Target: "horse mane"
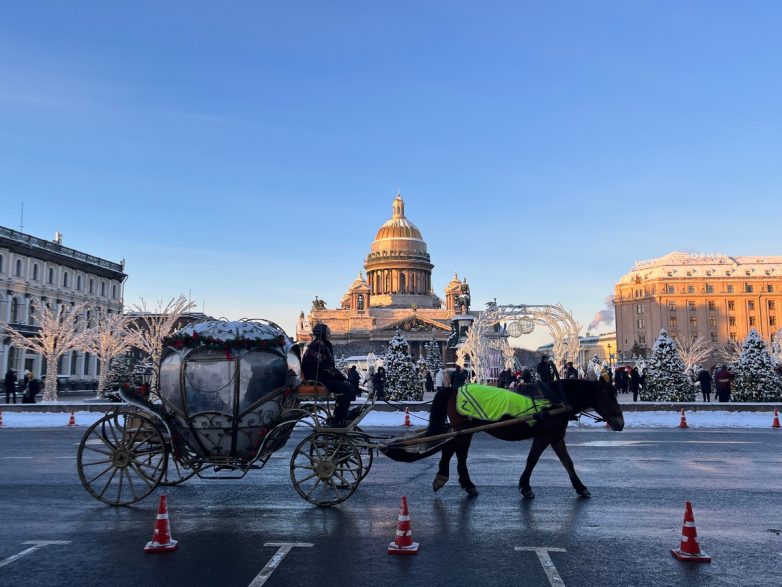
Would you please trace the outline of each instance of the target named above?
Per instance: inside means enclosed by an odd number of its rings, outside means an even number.
[[[555,403],[561,402],[563,393],[568,404],[572,406],[575,412],[582,411],[586,409],[593,408],[598,396],[600,389],[600,382],[581,379],[561,379],[549,384],[544,392],[546,399]]]

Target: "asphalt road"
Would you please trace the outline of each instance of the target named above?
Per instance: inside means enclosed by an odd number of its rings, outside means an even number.
[[[412,464],[394,463],[381,456],[357,491],[345,504],[332,508],[317,508],[302,500],[290,486],[289,460],[294,438],[263,468],[240,480],[193,480],[167,490],[173,536],[181,542],[176,553],[145,555],[142,547],[151,537],[160,490],[132,507],[112,508],[92,499],[81,487],[75,467],[76,448],[84,429],[0,429],[0,585],[84,585],[166,585],[250,585],[280,549],[270,543],[304,543],[279,558],[264,586],[461,585],[782,585],[781,431],[643,430],[621,432],[570,430],[567,441],[578,471],[594,497],[578,499],[553,452],[546,451],[532,478],[536,499],[523,501],[516,488],[530,442],[505,443],[480,434],[473,442],[470,471],[481,495],[470,499],[457,486],[454,465],[450,483],[435,495],[430,487],[437,468],[435,458]],[[673,559],[669,549],[679,546],[685,501],[692,500],[701,548],[714,558],[711,564],[686,564]],[[409,499],[413,539],[421,544],[418,556],[387,556],[387,544],[394,538],[401,495]],[[62,541],[68,544],[30,545],[27,541]],[[549,548],[548,552],[518,549]]]

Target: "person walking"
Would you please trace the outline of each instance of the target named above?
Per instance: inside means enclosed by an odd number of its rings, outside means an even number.
[[[568,361],[566,364],[565,377],[567,379],[578,379],[578,370],[574,366],[572,361]]]
[[[537,373],[542,383],[551,383],[560,379],[556,366],[550,361],[546,355],[543,355],[537,366]]]
[[[731,386],[731,382],[734,376],[728,369],[726,364],[722,364],[715,374],[717,384],[718,402],[730,402]]]
[[[703,400],[705,402],[710,402],[711,398],[712,378],[708,370],[702,368],[699,372],[696,379],[700,384]]]
[[[29,398],[29,403],[36,404],[36,396],[40,393],[42,386],[41,380],[34,377],[31,372],[30,376],[30,380],[28,384],[27,394]]]
[[[439,368],[436,373],[434,383],[436,391],[440,391],[444,386],[444,378],[443,369]]]
[[[373,376],[372,383],[373,381],[373,387],[376,399],[380,400],[384,399],[385,393],[385,388],[386,376],[384,367],[380,366],[377,370]]]
[[[347,379],[352,391],[352,397],[351,399],[355,400],[358,395],[360,395],[360,376],[357,370],[356,365],[352,365],[348,371]]]
[[[6,404],[10,403],[9,398],[12,394],[13,398],[13,403],[16,404],[17,385],[17,381],[16,372],[10,368],[4,377],[5,399]]]
[[[434,386],[434,381],[432,377],[430,372],[427,370],[425,378],[425,391],[429,393],[434,392],[435,384]]]
[[[638,399],[639,389],[641,380],[641,376],[639,372],[637,367],[634,366],[630,372],[629,383],[629,389],[633,396],[633,401],[637,403]]]

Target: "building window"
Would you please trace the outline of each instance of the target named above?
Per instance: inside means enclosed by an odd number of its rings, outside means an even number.
[[[646,343],[646,339],[644,334],[638,334],[637,341],[638,339],[638,343],[640,346],[644,346]]]
[[[756,326],[756,317],[754,316],[750,316],[749,319],[749,326]]]
[[[1,274],[4,270],[4,256],[2,255],[0,255],[0,272]]]
[[[89,352],[84,354],[83,365],[83,372],[85,376],[91,375],[90,374],[90,356]]]
[[[716,311],[716,302],[712,300],[708,302],[708,310],[711,311]]]
[[[17,299],[14,297],[11,298],[10,317],[10,322],[15,324],[19,322],[19,305]]]
[[[69,276],[68,272],[64,272],[63,277],[62,287],[68,287],[68,280]]]
[[[38,265],[37,263],[33,265],[33,270],[32,279],[37,281],[38,279]]]
[[[638,319],[637,322],[637,328],[640,329],[644,329],[645,327],[645,320],[643,319]]]
[[[688,287],[687,285],[687,293],[690,294],[694,294],[695,292],[695,288],[693,285],[689,285]]]
[[[101,282],[101,291],[100,295],[103,296],[107,295],[106,294],[106,291],[105,282]]]
[[[644,314],[644,305],[642,304],[637,304],[636,307],[636,313],[639,314]]]
[[[364,298],[363,294],[359,294],[357,298],[357,310],[359,311],[363,311],[364,309]]]
[[[117,287],[115,283],[113,286],[112,284],[112,297],[113,299],[117,299]]]
[[[717,334],[716,332],[711,332],[710,335],[710,340],[712,343],[716,343],[718,339]]]
[[[735,311],[735,301],[731,300],[729,301],[728,302],[728,310],[731,311]]]
[[[754,286],[751,284],[746,283],[745,286],[745,292],[748,293],[753,293],[754,291]]]
[[[730,340],[735,342],[736,340],[737,342],[737,334],[734,332],[730,332],[729,335]]]
[[[693,316],[689,318],[689,325],[691,329],[697,328],[697,318]]]
[[[17,258],[16,265],[16,273],[15,271],[16,276],[22,276],[22,261],[18,259]]]
[[[754,301],[749,300],[747,303],[748,310],[753,311],[755,310],[755,305]]]
[[[707,284],[705,287],[706,293],[714,293],[714,286],[711,284]]]
[[[773,293],[774,291],[774,285],[770,284],[768,285],[767,286],[767,292],[769,293]],[[0,264],[0,271],[1,269],[1,262]]]
[[[726,291],[728,293],[734,293],[734,285],[730,284],[728,286],[727,284]]]
[[[676,311],[676,302],[674,301],[669,301],[668,303],[668,307],[669,311]]]
[[[689,311],[696,311],[696,302],[694,301],[688,301],[688,307]]]
[[[670,285],[669,284],[666,288],[667,293],[669,294],[673,294],[675,293],[675,289],[674,286]]]
[[[36,307],[34,303],[33,300],[30,300],[29,305],[29,309],[28,324],[30,325],[35,325]]]
[[[736,317],[734,316],[730,316],[729,319],[729,325],[732,326],[736,326]]]
[[[709,326],[712,327],[716,327],[717,323],[717,320],[715,316],[710,316],[709,319]]]
[[[773,300],[768,300],[767,304],[768,308],[768,310],[772,311],[775,310],[775,301]]]
[[[77,360],[77,356],[75,351],[74,350],[71,354],[71,375],[75,375],[77,374],[76,367]]]
[[[89,293],[92,294],[94,293],[94,279],[90,278],[89,283]]]
[[[77,291],[81,291],[82,287],[82,279],[81,275],[78,275],[77,278],[76,283],[76,287]]]
[[[776,326],[777,322],[776,321],[776,316],[769,316],[769,325],[772,326]]]
[[[53,284],[54,282],[54,270],[53,268],[49,268],[49,273],[48,282],[49,284]]]
[[[678,320],[676,316],[672,316],[671,318],[670,316],[670,327],[673,329],[678,327]]]

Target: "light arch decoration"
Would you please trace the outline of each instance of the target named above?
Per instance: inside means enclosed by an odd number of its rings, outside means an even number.
[[[518,337],[531,334],[538,325],[546,327],[553,340],[552,357],[560,372],[567,361],[578,362],[580,347],[579,335],[581,326],[561,304],[551,305],[499,305],[490,302],[467,332],[466,340],[457,351],[457,363],[465,367],[469,361],[469,366],[474,372],[474,379],[482,384],[496,379],[500,370],[514,367],[514,352],[508,341],[508,337]]]

